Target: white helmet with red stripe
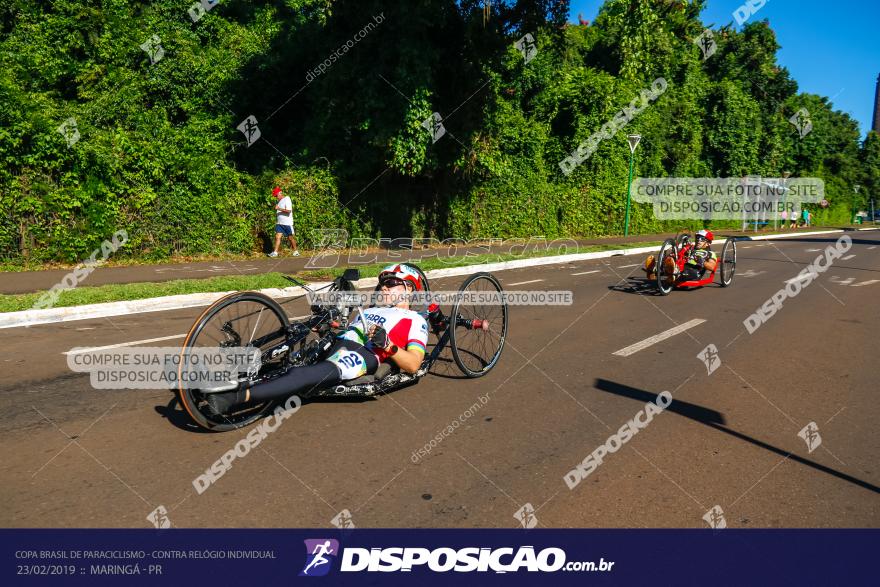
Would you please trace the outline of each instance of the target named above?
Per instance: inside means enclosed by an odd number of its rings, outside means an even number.
[[[695,240],[699,240],[702,238],[707,240],[711,244],[714,239],[714,235],[711,231],[703,229],[699,231],[695,234]]]
[[[404,284],[408,283],[413,291],[422,291],[424,288],[420,274],[413,268],[405,264],[397,264],[387,266],[380,271],[378,278],[380,286],[384,284],[395,285]]]

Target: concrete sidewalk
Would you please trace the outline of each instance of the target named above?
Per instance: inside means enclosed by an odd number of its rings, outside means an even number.
[[[96,268],[81,285],[94,286],[113,284],[166,282],[181,279],[200,279],[218,276],[260,274],[274,272],[293,274],[304,270],[315,251],[304,251],[301,257],[291,257],[289,249],[285,249],[279,258],[255,257],[251,259],[172,263],[149,265],[111,266]],[[355,251],[351,254],[362,264],[366,262],[417,262],[421,258],[461,256],[468,252],[472,254],[498,254],[523,251],[526,239],[509,239],[499,246],[477,246],[454,248],[409,249],[403,248],[371,250],[368,255],[358,257],[360,251]],[[70,268],[15,272],[3,272],[0,282],[0,294],[19,294],[46,291],[59,282],[70,272]],[[577,242],[578,246],[603,245],[617,245],[630,243],[659,241],[675,236],[675,233],[664,233],[588,239],[548,239],[547,243]],[[724,230],[717,233],[719,237],[728,235],[744,237],[767,234],[772,231],[752,231]],[[805,228],[787,231],[786,234],[819,230],[857,230],[858,226],[847,227]],[[346,266],[348,259],[348,251],[342,251],[338,266]],[[529,251],[540,246],[536,240],[527,246]],[[319,268],[330,264],[315,262],[311,268]]]

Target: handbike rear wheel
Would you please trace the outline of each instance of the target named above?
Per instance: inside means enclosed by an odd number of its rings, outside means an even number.
[[[675,271],[677,260],[677,251],[674,239],[666,239],[660,249],[657,256],[655,269],[657,288],[661,295],[668,295],[673,289],[676,276]]]
[[[450,325],[450,342],[454,361],[464,375],[470,378],[480,377],[488,373],[497,363],[503,350],[508,328],[508,307],[506,301],[502,298],[503,290],[497,279],[489,273],[481,272],[471,276],[460,287],[459,293],[497,295],[500,303],[482,304],[473,303],[460,297],[456,299],[451,312]]]
[[[271,298],[257,292],[242,292],[228,295],[209,306],[195,322],[186,336],[180,355],[180,366],[178,372],[178,395],[180,402],[193,420],[201,427],[218,432],[244,427],[261,418],[273,408],[273,401],[245,405],[231,414],[216,414],[206,402],[206,394],[184,385],[183,367],[187,353],[198,347],[241,347],[254,346],[262,351],[281,345],[287,340],[288,318],[281,307]],[[258,376],[265,376],[286,368],[289,349],[268,360],[263,359]],[[256,340],[257,346],[251,343]]]

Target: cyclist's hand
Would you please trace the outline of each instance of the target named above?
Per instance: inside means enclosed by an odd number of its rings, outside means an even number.
[[[380,326],[374,326],[370,331],[369,342],[375,347],[386,349],[390,344],[390,340],[385,329]]]

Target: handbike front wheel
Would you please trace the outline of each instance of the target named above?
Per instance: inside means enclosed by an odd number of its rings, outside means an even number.
[[[461,296],[456,299],[452,309],[450,321],[450,342],[454,361],[464,375],[470,378],[481,377],[490,371],[496,364],[502,353],[508,329],[508,306],[504,299],[501,285],[495,277],[488,273],[482,272],[473,275],[464,282],[458,291],[462,294],[496,296],[497,300],[485,300],[490,303],[476,303]]]
[[[215,431],[227,431],[246,426],[264,416],[274,405],[273,401],[244,405],[230,414],[217,414],[208,404],[206,398],[207,394],[184,384],[184,375],[182,371],[186,363],[185,356],[194,349],[201,347],[257,347],[264,356],[257,376],[264,376],[286,368],[290,348],[286,349],[288,319],[282,308],[271,298],[257,292],[243,292],[228,295],[209,306],[195,322],[186,336],[180,355],[180,366],[178,372],[178,395],[181,403],[194,421],[201,427]],[[272,357],[268,350],[277,348]]]
[[[720,274],[721,274],[721,287],[727,287],[732,283],[736,269],[736,260],[737,256],[736,247],[736,241],[732,238],[728,238],[722,250]]]
[[[661,295],[667,295],[672,291],[676,277],[677,250],[674,239],[666,239],[662,245],[657,256],[655,268],[657,288]]]

